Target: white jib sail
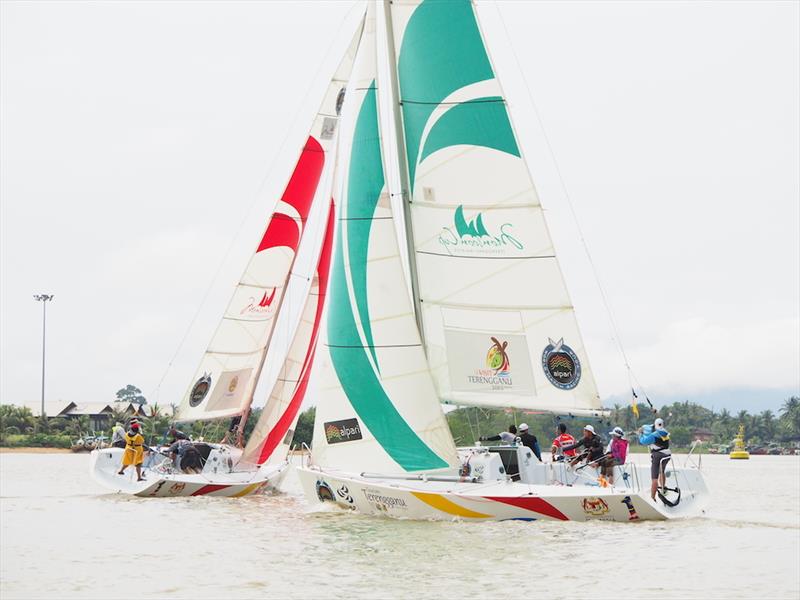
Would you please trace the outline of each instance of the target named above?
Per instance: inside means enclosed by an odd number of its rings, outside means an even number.
[[[482,38],[472,4],[469,0],[398,0],[391,4],[403,125],[410,184],[411,211],[420,304],[427,355],[441,401],[455,404],[514,407],[562,412],[599,410],[598,393],[539,199],[518,145],[505,101]]]
[[[324,467],[359,472],[367,470],[388,473],[449,469],[457,464],[456,450],[431,380],[408,294],[383,167],[376,80],[375,15],[373,2],[368,7],[363,40],[357,57],[345,121],[353,124],[349,147],[348,159],[343,162],[343,193],[337,204],[337,229],[324,322],[318,352],[319,370],[312,376],[317,404],[313,448],[314,463]]]
[[[231,299],[176,413],[176,420],[183,421],[217,419],[241,414],[249,408],[274,328],[300,241],[303,237],[309,212],[324,170],[333,168],[330,155],[334,145],[345,88],[349,79],[362,30],[359,26],[327,89],[293,173],[269,220],[263,237],[235,288]]]

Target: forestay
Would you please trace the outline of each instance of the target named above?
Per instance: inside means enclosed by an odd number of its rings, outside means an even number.
[[[391,7],[410,190],[411,216],[422,323],[427,355],[439,395],[443,402],[471,405],[520,407],[567,412],[600,409],[600,399],[536,190],[519,147],[500,86],[485,47],[470,0],[394,0]]]
[[[241,414],[249,408],[272,335],[299,244],[303,238],[308,215],[326,164],[334,143],[346,86],[349,79],[361,34],[360,26],[326,90],[322,104],[314,119],[310,132],[290,179],[268,222],[266,230],[237,285],[226,309],[176,414],[176,420],[183,421],[216,419]]]
[[[314,375],[318,401],[315,423],[313,452],[316,465],[345,470],[391,472],[449,469],[457,464],[455,448],[430,376],[407,290],[384,172],[381,139],[378,122],[374,4],[368,7],[364,36],[356,61],[347,121],[354,124],[338,217],[335,246],[326,313],[326,326],[322,328],[318,371]]]

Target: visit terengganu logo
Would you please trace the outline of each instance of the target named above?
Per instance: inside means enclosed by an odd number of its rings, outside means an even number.
[[[491,390],[496,391],[511,389],[513,385],[509,356],[507,351],[508,343],[495,337],[490,337],[492,344],[486,353],[483,367],[474,369],[473,375],[467,375],[467,380],[470,385],[489,386]]]
[[[459,205],[456,209],[453,218],[453,227],[443,227],[438,239],[439,243],[444,247],[448,254],[484,254],[503,255],[521,250],[525,247],[512,233],[514,226],[510,223],[503,223],[497,231],[491,232],[485,225],[482,213],[478,213],[475,217],[469,220],[465,217],[463,205]]]
[[[497,338],[493,337],[490,339],[493,343],[487,353],[486,360],[486,366],[494,371],[494,375],[500,377],[505,377],[510,376],[510,365],[508,355],[506,352],[507,341],[500,342]]]

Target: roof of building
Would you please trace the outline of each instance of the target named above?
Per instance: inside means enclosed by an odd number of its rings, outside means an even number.
[[[110,414],[116,408],[117,410],[121,409],[132,414],[140,413],[143,409],[140,405],[132,403],[117,402],[107,403],[80,403],[70,402],[55,416],[74,416]]]

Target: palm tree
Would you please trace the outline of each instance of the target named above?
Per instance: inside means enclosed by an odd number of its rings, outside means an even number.
[[[776,423],[774,417],[774,415],[771,410],[765,410],[760,415],[762,425],[762,429],[764,437],[764,441],[773,441],[776,433]]]
[[[793,396],[785,401],[780,411],[781,415],[780,419],[783,427],[789,437],[793,437],[800,436],[800,397]]]

